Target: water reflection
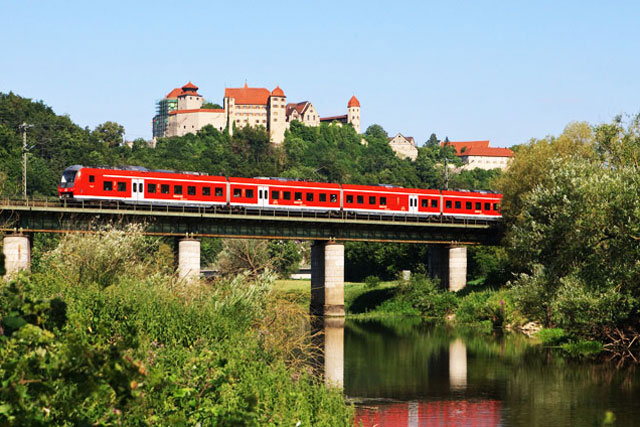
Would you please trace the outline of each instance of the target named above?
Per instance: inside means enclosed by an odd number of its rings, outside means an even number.
[[[466,389],[467,383],[467,360],[466,345],[460,338],[456,338],[449,344],[449,381],[451,390],[455,390],[458,391]]]
[[[347,321],[343,334],[344,346],[337,345],[327,338],[341,335],[334,327],[325,328],[323,344],[326,351],[335,348],[344,368],[338,375],[335,365],[327,362],[331,355],[325,355],[326,376],[343,380],[345,395],[357,404],[357,422],[367,426],[482,425],[542,425],[546,426],[601,425],[608,410],[616,416],[616,425],[636,425],[640,419],[640,406],[635,403],[640,399],[639,376],[635,370],[617,371],[605,366],[570,363],[537,346],[521,335],[492,336],[426,325],[418,319],[405,319],[400,321],[368,322]]]
[[[316,367],[324,378],[325,383],[328,386],[343,388],[344,384],[344,341],[345,319],[340,317],[338,318],[329,318],[315,317],[312,321],[312,335],[315,346],[321,351],[315,359]]]

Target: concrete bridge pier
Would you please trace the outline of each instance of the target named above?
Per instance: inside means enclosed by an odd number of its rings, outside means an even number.
[[[466,286],[467,264],[467,249],[465,246],[447,245],[431,245],[428,251],[428,270],[431,277],[439,279],[442,286],[450,291],[457,291],[462,289]]]
[[[178,246],[178,277],[188,282],[197,281],[200,275],[200,241],[196,239],[186,238],[180,240]]]
[[[4,279],[7,280],[21,270],[30,270],[31,256],[31,251],[29,238],[25,235],[21,234],[14,234],[3,237],[3,251],[5,267],[5,274]]]
[[[312,315],[344,317],[345,313],[344,306],[344,245],[340,243],[321,241],[315,241],[311,249],[311,298],[310,311]]]

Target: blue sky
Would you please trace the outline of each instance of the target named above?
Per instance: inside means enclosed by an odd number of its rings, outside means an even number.
[[[363,130],[370,124],[381,124],[390,135],[400,131],[422,144],[433,131],[442,139],[461,140],[491,139],[493,146],[509,146],[549,134],[559,134],[569,121],[607,122],[619,113],[640,113],[640,2],[603,1],[451,1],[447,2],[377,1],[308,2],[294,1],[135,1],[121,2],[0,0],[1,22],[0,91],[43,100],[59,114],[69,114],[77,124],[92,127],[111,119],[125,126],[128,138],[150,138],[154,103],[173,88],[192,80],[207,99],[221,103],[225,87],[254,86],[272,89],[279,84],[290,102],[310,100],[322,116],[345,114],[347,100],[354,94],[360,99]]]

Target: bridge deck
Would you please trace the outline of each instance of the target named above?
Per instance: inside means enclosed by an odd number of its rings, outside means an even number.
[[[94,231],[106,222],[120,224],[134,222],[144,223],[147,234],[153,235],[176,236],[192,235],[196,236],[357,241],[388,241],[412,243],[441,243],[488,244],[497,243],[501,234],[501,221],[493,221],[434,216],[359,214],[335,212],[330,215],[319,211],[236,209],[232,210],[226,207],[210,207],[131,204],[119,202],[73,202],[48,199],[36,200],[19,200],[5,199],[0,201],[0,231],[49,232],[83,232]]]

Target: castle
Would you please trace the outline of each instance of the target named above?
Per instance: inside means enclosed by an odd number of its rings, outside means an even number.
[[[250,87],[246,84],[240,88],[225,88],[223,108],[202,108],[205,100],[198,92],[198,87],[190,82],[180,88],[175,88],[156,104],[156,114],[153,120],[153,132],[154,142],[159,137],[181,136],[196,132],[205,126],[210,125],[221,131],[227,128],[232,134],[234,127],[255,126],[262,126],[266,128],[274,144],[281,144],[284,140],[284,133],[294,119],[308,126],[317,126],[323,122],[338,122],[352,125],[357,133],[360,133],[360,103],[354,95],[348,102],[346,115],[326,117],[320,117],[313,105],[308,101],[287,104],[285,92],[278,86],[272,90]]]

